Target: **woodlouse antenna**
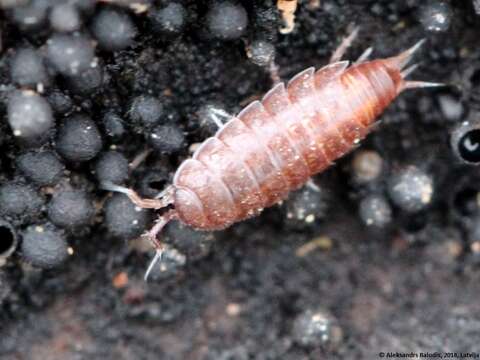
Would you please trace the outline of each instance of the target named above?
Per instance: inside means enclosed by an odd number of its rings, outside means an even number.
[[[122,193],[128,196],[133,203],[142,208],[149,209],[160,209],[168,206],[174,203],[174,198],[173,193],[174,189],[173,186],[169,186],[164,190],[154,199],[146,199],[142,198],[132,189],[114,184],[108,181],[100,183],[100,188],[108,191]]]

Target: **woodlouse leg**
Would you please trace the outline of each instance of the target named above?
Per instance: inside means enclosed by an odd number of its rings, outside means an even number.
[[[154,226],[146,233],[142,235],[150,240],[155,249],[160,251],[164,249],[165,245],[160,242],[157,238],[158,233],[160,233],[167,223],[177,218],[177,214],[175,210],[171,209],[166,212],[157,219]]]
[[[172,186],[167,187],[159,196],[163,196],[161,198],[149,199],[142,198],[132,189],[117,185],[110,182],[103,182],[99,185],[105,190],[122,193],[128,196],[133,203],[138,206],[142,208],[149,209],[160,209],[174,203],[174,187]]]
[[[357,25],[353,30],[348,36],[344,38],[338,47],[334,52],[331,57],[329,63],[334,63],[340,61],[348,48],[350,47],[357,36],[359,31],[359,27]]]
[[[312,190],[316,192],[320,192],[320,187],[314,182],[312,178],[311,178],[306,182],[306,186]]]
[[[224,110],[219,108],[214,108],[213,106],[210,110],[211,114],[211,117],[214,122],[218,127],[219,128],[223,127],[224,123],[224,121],[226,121],[233,117],[233,116]]]
[[[281,78],[280,78],[278,65],[276,64],[274,60],[273,59],[270,63],[269,68],[270,77],[274,85],[280,82],[281,82]]]
[[[146,234],[142,235],[147,238],[152,244],[156,251],[155,255],[147,269],[144,278],[147,282],[148,277],[155,265],[162,257],[167,250],[176,251],[175,249],[170,249],[164,244],[160,242],[157,238],[157,236],[170,221],[177,218],[177,214],[175,210],[171,209],[166,212],[158,218],[154,226]]]
[[[365,62],[369,57],[373,51],[373,47],[370,47],[366,49],[355,62],[354,64],[359,64]]]
[[[151,149],[146,149],[137,155],[129,165],[130,171],[132,171],[136,169],[148,156],[151,152]]]

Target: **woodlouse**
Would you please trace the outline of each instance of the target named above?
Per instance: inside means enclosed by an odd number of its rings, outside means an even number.
[[[406,76],[415,69],[415,65],[404,69],[414,53],[422,45],[423,41],[394,57],[364,62],[364,56],[350,67],[348,61],[336,61],[316,71],[311,67],[294,76],[286,86],[282,83],[277,84],[259,101],[254,101],[219,129],[216,135],[205,140],[190,159],[185,160],[177,170],[173,183],[156,199],[142,199],[132,190],[110,184],[104,187],[109,190],[124,192],[140,207],[158,209],[170,207],[159,219],[148,235],[157,248],[156,262],[164,246],[156,240],[156,235],[171,219],[177,219],[194,228],[202,230],[222,230],[234,223],[259,214],[265,208],[273,205],[286,198],[289,192],[303,186],[311,176],[324,170],[336,160],[353,149],[370,132],[377,117],[404,89],[437,86],[441,84],[405,80]]]

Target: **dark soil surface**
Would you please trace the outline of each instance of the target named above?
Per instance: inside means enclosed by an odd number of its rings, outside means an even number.
[[[22,219],[5,218],[17,232],[19,244],[27,226],[49,222],[48,206],[51,196],[72,186],[82,189],[94,200],[96,215],[87,226],[62,229],[72,254],[63,264],[52,269],[38,269],[25,262],[20,245],[0,270],[0,359],[62,360],[67,359],[378,359],[378,352],[479,352],[480,323],[480,221],[477,196],[480,190],[479,170],[456,159],[450,147],[451,130],[465,119],[475,120],[480,106],[480,19],[470,1],[452,1],[440,10],[449,22],[445,29],[433,29],[424,7],[437,6],[440,1],[386,0],[341,0],[299,1],[294,32],[283,35],[277,30],[283,25],[275,1],[241,1],[248,16],[248,27],[238,39],[218,39],[207,30],[206,15],[216,1],[179,1],[186,8],[186,25],[180,33],[166,35],[153,32],[148,13],[135,14],[126,10],[139,31],[130,47],[114,52],[95,49],[103,74],[101,84],[82,93],[65,77],[54,75],[43,95],[47,98],[54,91],[69,95],[77,111],[88,115],[100,129],[104,151],[115,149],[131,161],[146,147],[149,130],[127,117],[132,99],[142,94],[156,97],[162,102],[162,121],[181,129],[186,136],[182,149],[153,153],[130,175],[128,184],[147,193],[161,190],[182,160],[190,155],[188,147],[212,134],[212,126],[201,126],[201,109],[210,103],[233,114],[273,86],[268,69],[253,64],[246,54],[248,45],[259,38],[274,45],[280,78],[287,79],[309,66],[322,67],[354,23],[362,28],[357,39],[346,55],[355,60],[369,45],[374,47],[373,57],[390,57],[426,37],[426,43],[415,57],[420,66],[411,78],[448,84],[445,88],[411,90],[399,96],[382,116],[379,126],[354,152],[314,179],[321,189],[321,207],[295,198],[265,211],[259,216],[212,235],[195,233],[171,224],[168,240],[188,256],[185,267],[166,262],[147,283],[142,278],[153,252],[136,239],[117,239],[104,223],[103,203],[111,195],[100,189],[92,170],[96,159],[77,163],[64,160],[66,171],[55,186],[34,187],[46,199],[41,211]],[[27,181],[18,172],[15,159],[26,150],[14,138],[7,120],[7,94],[18,86],[10,80],[9,60],[16,49],[27,44],[40,51],[53,32],[46,24],[38,32],[19,31],[9,9],[1,17],[0,90],[0,182]],[[433,198],[423,210],[408,214],[388,199],[387,184],[400,168],[413,164],[433,179]],[[372,193],[383,195],[394,210],[390,224],[376,230],[363,224],[358,214],[359,200]],[[354,154],[363,149],[375,150],[383,158],[384,170],[374,184],[356,185],[351,165]],[[307,330],[295,325],[295,319],[309,311],[322,313],[330,319],[309,346],[299,340]],[[119,138],[108,136],[103,120],[106,112],[114,112],[125,121],[127,134]],[[314,221],[287,219],[291,208],[313,208]],[[88,34],[90,19],[102,8],[113,6],[102,3],[83,17],[83,33]],[[42,148],[55,150],[55,129]],[[72,113],[54,114],[58,128]],[[169,0],[154,4],[161,9]]]

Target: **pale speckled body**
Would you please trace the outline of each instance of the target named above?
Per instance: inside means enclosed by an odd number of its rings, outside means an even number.
[[[340,157],[354,148],[369,132],[378,115],[387,107],[402,90],[405,82],[398,67],[389,59],[381,59],[347,67],[349,62],[339,62],[326,66],[315,72],[314,68],[309,68],[296,75],[285,88],[283,83],[278,84],[259,101],[255,101],[230,120],[212,137],[207,139],[189,160],[184,161],[177,171],[173,182],[175,211],[182,222],[197,229],[208,230],[222,229],[236,222],[258,214],[265,208],[284,200],[289,192],[300,187],[312,176],[324,170]]]

